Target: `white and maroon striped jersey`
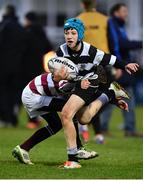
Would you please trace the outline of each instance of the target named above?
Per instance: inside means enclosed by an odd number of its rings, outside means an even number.
[[[42,74],[33,79],[28,85],[30,89],[33,93],[45,96],[58,96],[59,94],[59,83],[54,81],[53,82],[52,75],[51,73],[44,73],[46,74]]]

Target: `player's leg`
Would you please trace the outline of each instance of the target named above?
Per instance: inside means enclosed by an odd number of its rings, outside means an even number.
[[[94,158],[98,156],[98,153],[94,151],[89,151],[84,148],[82,144],[80,139],[78,127],[78,123],[76,119],[75,120],[75,117],[73,121],[76,132],[76,143],[78,151],[77,153],[78,155],[76,156],[80,159],[86,159],[84,160]],[[44,107],[45,111],[47,108],[47,112],[49,109],[50,111],[53,110],[61,111],[61,110],[64,105],[66,101],[64,100],[59,99],[55,98],[53,98],[52,103],[51,102],[48,108]],[[54,121],[51,122],[47,124],[50,124]],[[61,121],[60,122],[61,124]],[[53,126],[54,128],[54,125]]]
[[[85,102],[78,96],[73,94],[69,99],[63,108],[61,114],[62,125],[63,125],[65,136],[67,143],[67,147],[68,161],[74,162],[78,162],[77,153],[76,136],[76,131],[72,120],[76,112],[83,106]],[[78,163],[77,166],[80,166]],[[66,165],[65,166],[66,168]]]
[[[77,148],[78,152],[77,150],[77,155],[78,159],[82,160],[86,160],[94,158],[98,156],[98,153],[95,151],[90,151],[85,148],[82,143],[80,139],[79,130],[78,126],[78,122],[76,118],[73,119],[75,120],[73,120],[76,131],[76,138]]]
[[[96,115],[104,104],[104,102],[103,102],[99,99],[97,98],[96,100],[91,103],[89,104],[91,105],[86,106],[81,109],[80,110],[77,114],[77,117],[80,123],[82,124],[86,124],[90,123],[91,119]],[[103,97],[101,98],[105,99],[105,103],[109,102],[108,97],[107,98],[105,94],[103,94],[99,97]]]
[[[41,110],[46,112],[51,111],[53,112],[46,114],[41,116],[48,122],[48,125],[38,130],[29,138],[23,143],[19,146],[15,147],[13,151],[13,155],[17,157],[19,160],[20,161],[27,164],[32,164],[28,153],[34,146],[46,139],[57,133],[62,127],[61,121],[57,113],[52,111],[54,110],[52,109],[61,110],[65,102],[60,99],[54,98],[53,99],[49,105],[50,106],[44,106],[42,110],[42,108],[39,109],[39,113]],[[79,137],[77,125],[77,122],[74,122],[75,127],[77,131],[77,139],[76,137],[77,143],[78,151],[80,155],[80,159],[88,159],[93,158],[97,156],[97,153],[94,151],[87,151],[82,149],[82,145]],[[83,152],[81,157],[81,148]],[[39,114],[40,116],[40,113]]]
[[[111,101],[116,101],[116,98],[120,97],[124,97],[128,98],[128,93],[127,95],[125,91],[124,93],[124,90],[116,87],[115,89],[113,88],[110,90],[106,90],[106,92],[101,94],[99,97],[87,106],[82,108],[77,114],[79,121],[82,124],[88,124],[91,120],[99,111],[105,104]],[[122,100],[117,100],[116,105],[120,108],[128,111],[128,106],[126,102]]]
[[[22,144],[19,146],[22,148],[26,150],[26,151],[30,151],[30,149],[31,149],[36,145],[46,139],[57,133],[58,131],[62,129],[62,127],[60,119],[57,113],[58,112],[50,112],[50,113],[43,115],[42,114],[43,119],[45,119],[48,123],[49,124],[44,127],[38,130],[27,140]]]
[[[46,106],[43,107],[38,110],[42,111],[40,110],[45,111],[47,111],[48,112],[52,110],[54,110],[61,111],[66,102],[66,100],[61,99],[57,98],[59,99],[55,98],[53,98],[52,101],[48,107]],[[74,126],[76,130],[77,135],[76,138],[77,147],[79,150],[82,146],[82,145],[79,135],[78,127],[78,123],[76,119],[74,117],[73,124],[74,122]],[[61,119],[60,122],[61,124]],[[84,160],[84,157],[83,158]]]
[[[31,117],[42,116],[42,115],[45,110],[46,116],[45,114],[44,118],[51,123],[48,124],[48,126],[42,128],[37,131],[29,138],[23,143],[19,146],[16,146],[13,151],[13,156],[17,158],[20,161],[27,164],[31,164],[31,163],[28,152],[29,152],[32,147],[51,136],[61,129],[62,127],[60,119],[57,113],[55,111],[53,114],[53,106],[58,109],[63,107],[64,103],[64,100],[60,99],[52,99],[48,106],[44,106],[49,103],[48,102],[50,98],[47,96],[38,96],[34,94],[33,97],[33,99],[30,95],[28,100],[27,96],[23,96],[22,99],[25,106],[28,112]],[[49,112],[51,111],[52,113],[47,114],[47,112]],[[53,129],[52,132],[51,134],[51,129]],[[50,127],[51,125],[52,127],[52,128]],[[30,102],[29,100],[30,98]]]
[[[21,162],[27,164],[32,164],[29,155],[29,151],[35,146],[39,143],[48,138],[52,136],[58,132],[58,131],[62,129],[62,126],[61,121],[57,113],[55,112],[51,112],[53,113],[50,113],[43,115],[43,117],[47,122],[48,120],[48,125],[38,130],[30,137],[20,145],[16,146],[13,151],[12,153],[14,157],[15,157]]]

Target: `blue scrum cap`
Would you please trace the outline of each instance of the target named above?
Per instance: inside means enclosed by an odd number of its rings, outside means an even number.
[[[85,28],[83,23],[80,19],[76,18],[71,18],[67,20],[66,21],[64,25],[64,30],[67,29],[68,29],[72,28],[77,30],[78,34],[78,39],[79,41],[83,39],[84,35],[84,32]]]

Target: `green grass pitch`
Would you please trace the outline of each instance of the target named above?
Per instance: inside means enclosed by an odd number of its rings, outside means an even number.
[[[56,179],[75,179],[80,179],[110,178],[123,178],[127,179],[128,178],[132,179],[143,178],[143,138],[125,138],[123,135],[123,131],[118,129],[119,124],[122,122],[122,118],[121,114],[119,110],[115,110],[113,114],[110,128],[112,134],[115,136],[111,138],[106,138],[106,143],[103,145],[98,145],[94,143],[93,138],[93,134],[92,127],[90,133],[91,137],[87,147],[98,152],[99,152],[99,157],[91,160],[83,161],[82,159],[81,163],[83,167],[80,169],[69,170],[59,169],[58,166],[66,160],[66,146],[62,131],[53,137],[43,142],[32,149],[30,153],[30,156],[35,165],[27,166],[29,165],[20,164],[17,160],[12,157],[11,152],[15,146],[23,141],[32,134],[36,130],[29,130],[24,127],[26,121],[25,117],[24,112],[21,113],[20,120],[20,126],[17,128],[0,129],[0,179],[11,178],[15,179],[23,178]],[[136,108],[137,118],[137,126],[139,130],[143,132],[143,111],[142,107]]]

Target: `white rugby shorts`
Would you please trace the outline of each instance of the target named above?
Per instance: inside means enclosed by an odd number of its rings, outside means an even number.
[[[31,118],[33,118],[47,113],[48,112],[41,111],[37,111],[38,109],[43,107],[44,106],[49,106],[49,105],[53,98],[52,96],[44,96],[37,94],[33,93],[29,87],[29,85],[27,85],[24,89],[22,93],[22,97],[21,98],[24,106],[30,117]]]

